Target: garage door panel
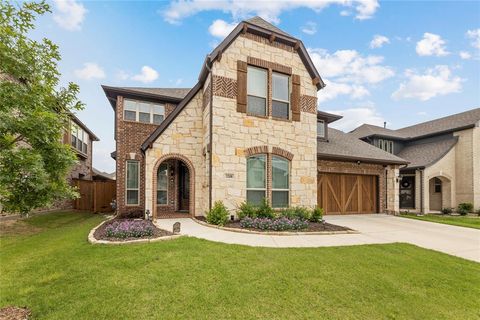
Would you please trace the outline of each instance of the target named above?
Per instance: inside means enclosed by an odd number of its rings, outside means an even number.
[[[375,213],[377,210],[377,180],[376,176],[366,175],[339,174],[331,173],[326,173],[324,174],[319,174],[318,181],[318,205],[323,208],[326,214],[343,214],[366,213]]]

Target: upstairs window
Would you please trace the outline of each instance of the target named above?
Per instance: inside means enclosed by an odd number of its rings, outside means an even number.
[[[89,136],[87,132],[86,132],[81,128],[77,125],[72,123],[71,130],[71,144],[73,148],[82,153],[87,154],[88,150]]]
[[[124,120],[130,121],[134,121],[143,123],[147,123],[160,124],[164,120],[165,116],[165,105],[135,100],[125,99],[124,102]]]
[[[378,139],[377,141],[376,139],[375,145],[379,148],[385,151],[393,154],[394,152],[394,145],[393,141],[389,140],[382,139]]]
[[[267,70],[259,68],[249,66],[247,69],[247,113],[254,115],[265,116],[267,115]]]
[[[280,73],[272,72],[272,116],[276,118],[289,119],[290,99],[290,92],[289,83],[290,81],[289,76]]]
[[[326,136],[326,124],[324,120],[317,120],[317,137],[320,138],[325,138]]]

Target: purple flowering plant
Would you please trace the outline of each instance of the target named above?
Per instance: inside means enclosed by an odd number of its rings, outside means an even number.
[[[108,225],[105,230],[107,237],[118,238],[138,238],[142,237],[153,236],[154,232],[154,228],[149,221],[143,220],[117,220]]]
[[[240,222],[241,227],[251,229],[270,230],[274,231],[297,230],[302,230],[307,228],[309,224],[307,220],[296,218],[281,217],[273,218],[258,218],[244,217]]]

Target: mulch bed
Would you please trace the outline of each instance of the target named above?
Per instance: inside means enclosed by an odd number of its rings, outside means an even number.
[[[237,229],[254,231],[267,233],[272,232],[293,232],[291,233],[300,232],[320,232],[325,231],[323,232],[342,231],[352,231],[352,229],[327,223],[318,223],[308,222],[308,228],[300,230],[289,230],[281,231],[267,230],[248,228],[242,228],[239,221],[230,221],[223,227],[229,228],[233,228]],[[202,216],[197,216],[196,219],[201,221],[206,222],[206,218]]]
[[[106,230],[107,226],[116,221],[133,220],[131,219],[113,219],[107,222],[106,222],[99,227],[95,230],[94,235],[95,239],[99,240],[116,241],[126,241],[142,239],[149,239],[173,235],[173,233],[162,229],[157,228],[151,221],[147,222],[153,227],[154,231],[153,236],[139,237],[118,238],[112,237],[106,237]]]
[[[3,320],[27,320],[31,314],[31,312],[28,308],[24,307],[24,308],[12,306],[6,306],[8,307],[1,308],[0,311],[0,319]]]

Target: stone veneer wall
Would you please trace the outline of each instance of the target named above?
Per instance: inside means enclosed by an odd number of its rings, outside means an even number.
[[[480,197],[479,191],[480,181],[479,173],[480,161],[479,149],[480,141],[480,136],[479,132],[480,128],[476,127],[476,128],[459,131],[454,133],[459,139],[455,147],[456,151],[455,159],[456,165],[455,171],[456,177],[455,188],[456,198],[454,204],[455,206],[463,202],[473,202],[476,207],[480,207],[480,203],[478,201]]]
[[[318,166],[318,172],[331,173],[374,175],[378,176],[378,189],[379,193],[378,197],[379,201],[379,211],[386,213],[399,213],[398,192],[398,183],[395,181],[398,176],[398,166],[389,166],[385,167],[380,164],[372,164],[364,163],[358,164],[355,162],[349,162],[326,160],[318,160],[317,164]]]
[[[212,157],[213,188],[212,193],[213,201],[222,200],[226,206],[232,213],[240,203],[246,200],[246,160],[245,149],[260,146],[267,146],[270,153],[275,146],[294,154],[290,167],[290,205],[315,206],[317,197],[316,148],[316,113],[301,112],[301,121],[275,120],[247,115],[236,111],[237,106],[236,97],[228,96],[223,89],[222,94],[214,91],[213,104],[213,134]],[[300,94],[316,97],[317,90],[299,56],[291,47],[273,46],[267,42],[248,35],[239,36],[222,54],[221,60],[214,63],[212,70],[214,76],[237,80],[237,60],[247,61],[248,57],[260,59],[292,68],[292,73],[300,76]],[[223,78],[222,84],[232,83]]]
[[[200,215],[204,207],[204,202],[208,200],[208,195],[202,193],[202,185],[204,182],[204,157],[202,152],[203,134],[202,108],[203,98],[200,91],[188,104],[176,118],[165,130],[146,152],[145,157],[145,209],[153,212],[153,196],[155,179],[156,175],[155,169],[159,159],[175,159],[179,155],[185,157],[193,166],[194,174],[190,173],[190,178],[194,187],[190,191],[194,196],[194,212],[190,212],[190,214]]]

